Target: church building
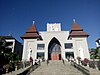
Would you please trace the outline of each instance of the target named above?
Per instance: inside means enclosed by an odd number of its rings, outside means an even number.
[[[29,61],[31,56],[34,59],[32,60],[40,58],[46,60],[59,60],[64,59],[65,61],[68,57],[72,57],[76,59],[78,58],[76,57],[81,57],[82,61],[85,58],[91,59],[90,58],[88,47],[87,39],[89,35],[85,32],[83,30],[75,21],[74,22],[70,31],[62,31],[61,27],[61,23],[47,23],[47,31],[40,31],[39,33],[34,23],[31,25],[24,35],[21,36],[21,38],[22,38],[24,42],[23,47],[23,51],[22,60],[24,60]]]

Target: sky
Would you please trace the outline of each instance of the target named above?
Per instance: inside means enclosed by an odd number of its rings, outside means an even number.
[[[70,31],[73,23],[73,19],[77,20],[76,21],[84,30],[86,32],[90,35],[88,38],[88,42],[89,48],[96,48],[95,40],[99,38],[100,38],[100,0],[0,0],[0,35],[2,36],[6,36],[10,34],[11,35],[16,38],[19,42],[23,43],[23,40],[19,37],[21,36],[25,33],[27,29],[31,26],[33,21],[35,21],[35,25],[36,25],[38,31],[46,31],[46,24],[49,23],[61,23],[63,32],[64,31]]]

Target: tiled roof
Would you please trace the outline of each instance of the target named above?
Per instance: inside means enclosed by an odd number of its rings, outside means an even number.
[[[71,30],[84,30],[75,22],[72,26]]]
[[[72,36],[70,37],[75,36],[90,36],[85,32],[84,32],[82,28],[75,22],[74,23],[72,26],[69,37]]]
[[[33,23],[23,36],[21,36],[22,40],[24,38],[39,38],[40,36],[37,30],[35,25]]]
[[[72,31],[70,35],[71,36],[89,36],[86,32],[80,31]]]
[[[36,38],[40,36],[36,33],[26,33],[20,38]]]
[[[28,30],[27,29],[26,33],[32,33],[37,32],[37,31],[36,27],[33,23]]]

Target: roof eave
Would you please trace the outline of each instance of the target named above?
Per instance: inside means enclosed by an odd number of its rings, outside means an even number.
[[[84,37],[82,36],[86,37],[89,37],[89,35],[69,35],[69,37]]]

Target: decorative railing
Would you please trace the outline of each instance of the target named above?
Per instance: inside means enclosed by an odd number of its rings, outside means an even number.
[[[21,67],[22,66],[18,66],[21,68],[17,68],[19,67],[17,66],[15,71],[7,72],[7,73],[2,75],[6,75],[6,74],[9,75],[27,75],[31,73],[33,71],[40,66],[40,63],[39,62],[35,62],[35,64],[33,66],[32,64],[30,65],[26,63],[26,64]]]
[[[89,70],[85,68],[73,61],[71,61],[71,65],[73,66],[82,72],[87,75],[91,75],[90,74]]]
[[[28,75],[33,71],[41,65],[38,64],[36,65],[31,66],[24,70],[18,73],[17,75]]]

